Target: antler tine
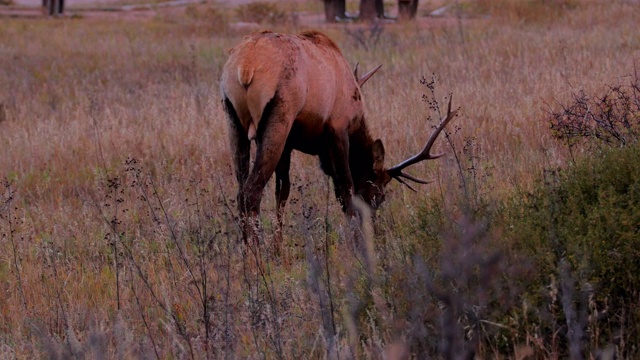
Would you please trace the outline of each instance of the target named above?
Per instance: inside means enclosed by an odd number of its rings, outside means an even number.
[[[422,161],[439,158],[445,154],[443,153],[432,155],[430,151],[438,136],[446,126],[456,115],[458,110],[451,111],[452,103],[452,94],[450,96],[447,108],[447,114],[441,121],[430,136],[425,146],[420,153],[417,154],[388,169],[389,174],[393,177],[399,180],[403,177],[418,183],[427,184],[427,181],[419,179],[407,174],[403,173],[402,170],[407,167]],[[406,184],[403,180],[401,182]]]
[[[359,63],[358,61],[355,65],[354,71],[354,75],[355,79],[358,79],[358,69]]]
[[[376,72],[382,67],[382,64],[379,65],[370,71],[368,72],[360,78],[358,80],[357,73],[357,64],[356,66],[356,70],[354,73],[358,82],[359,87],[362,87],[367,80]]]
[[[403,179],[399,177],[395,177],[395,179],[399,181],[401,183],[406,186],[410,189],[415,192],[417,192],[417,190],[411,186],[408,182],[404,181]]]
[[[401,171],[399,171],[396,178],[404,177],[405,178],[413,181],[417,183],[423,184],[427,184],[431,183],[431,181],[423,180],[415,177],[411,175],[405,173]]]

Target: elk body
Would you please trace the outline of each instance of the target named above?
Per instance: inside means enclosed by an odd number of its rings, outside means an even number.
[[[421,183],[425,182],[403,173],[402,169],[419,161],[439,157],[430,155],[429,151],[438,134],[455,115],[450,106],[447,116],[434,131],[422,152],[392,168],[384,168],[385,151],[381,141],[372,139],[366,124],[363,108],[361,86],[379,67],[360,78],[350,68],[336,44],[324,34],[312,31],[292,36],[265,31],[250,35],[232,49],[222,72],[221,83],[222,99],[229,124],[230,142],[239,189],[237,198],[240,215],[244,220],[257,218],[264,187],[275,171],[276,177],[276,197],[278,224],[282,226],[282,212],[290,191],[290,180],[289,176],[291,153],[296,150],[319,157],[323,171],[332,178],[336,196],[346,214],[350,217],[357,215],[352,196],[358,196],[375,209],[384,201],[384,187],[394,178],[406,184],[402,177]],[[253,140],[257,145],[254,163],[250,170],[250,147]]]

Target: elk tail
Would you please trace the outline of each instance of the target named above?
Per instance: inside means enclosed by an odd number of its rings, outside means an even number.
[[[278,83],[278,77],[270,76],[261,76],[263,72],[256,72],[254,67],[250,63],[246,63],[239,66],[237,71],[238,75],[238,81],[244,88],[246,92],[246,101],[247,107],[251,116],[250,122],[246,125],[248,140],[255,140],[260,123],[265,115],[265,112],[269,113],[270,109],[268,106],[276,94]]]
[[[251,141],[255,140],[256,136],[256,126],[254,122],[252,120],[249,125],[248,134],[248,139]]]
[[[238,80],[240,84],[247,88],[250,84],[253,78],[254,72],[254,71],[252,67],[246,67],[242,66],[238,68]]]
[[[254,71],[253,67],[247,66],[239,66],[238,69],[238,82],[247,90],[253,79]],[[255,139],[257,131],[256,129],[257,127],[255,121],[252,119],[249,124],[248,129],[248,139],[251,141]]]

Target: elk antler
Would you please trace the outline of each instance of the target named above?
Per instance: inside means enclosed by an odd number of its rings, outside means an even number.
[[[433,145],[438,136],[446,126],[456,115],[458,110],[451,111],[452,95],[450,95],[447,111],[447,115],[441,121],[430,136],[425,146],[421,152],[411,157],[392,167],[387,170],[389,175],[408,187],[414,191],[416,190],[401,178],[405,178],[420,184],[426,184],[430,182],[422,180],[402,172],[403,169],[424,160],[437,159],[445,154],[441,153],[433,155],[430,152]]]
[[[378,66],[367,73],[360,78],[358,78],[358,67],[359,63],[356,63],[354,71],[354,76],[357,80],[359,87],[362,87],[367,80],[378,70],[381,68],[382,64],[378,65]]]

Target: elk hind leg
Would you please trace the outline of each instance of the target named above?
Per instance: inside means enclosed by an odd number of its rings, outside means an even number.
[[[288,115],[285,109],[279,105],[277,99],[274,98],[268,105],[258,130],[256,158],[250,173],[244,185],[243,191],[246,210],[250,219],[252,219],[251,230],[257,230],[258,226],[258,218],[263,191],[266,184],[275,171],[284,151],[285,145],[293,120],[293,116]],[[253,237],[257,240],[257,236]]]
[[[248,177],[250,164],[250,146],[251,144],[235,110],[228,98],[224,99],[224,109],[227,115],[229,122],[229,141],[233,158],[234,168],[238,186],[237,203],[240,219],[243,224],[246,220],[247,212],[244,194],[244,185]],[[246,241],[247,234],[243,230],[243,236]],[[244,225],[241,226],[244,230]]]

